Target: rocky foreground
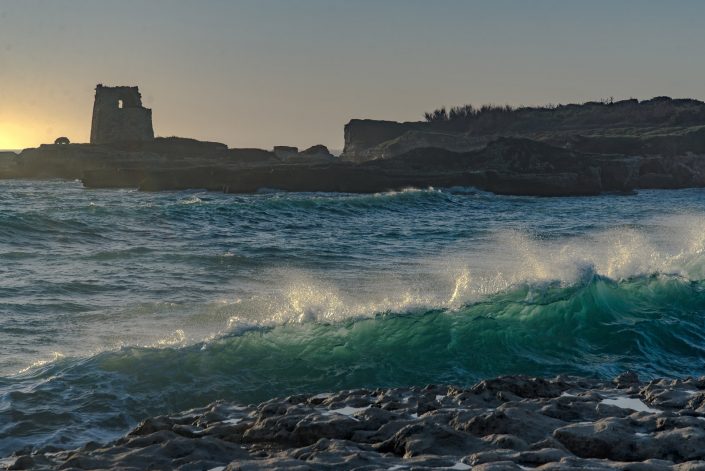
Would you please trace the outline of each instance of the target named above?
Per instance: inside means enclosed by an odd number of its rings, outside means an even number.
[[[470,388],[439,386],[391,389],[360,389],[327,394],[293,396],[244,407],[220,402],[181,414],[148,419],[124,437],[106,446],[91,443],[76,451],[17,456],[9,469],[122,469],[241,470],[256,469],[319,470],[350,469],[362,470],[447,469],[507,470],[542,469],[705,470],[705,379],[663,380],[641,383],[633,373],[622,374],[611,383],[562,377],[550,380],[524,377],[505,377],[481,382]]]

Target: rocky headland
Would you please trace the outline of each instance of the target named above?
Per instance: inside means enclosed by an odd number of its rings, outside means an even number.
[[[351,120],[345,127],[345,147],[341,156],[335,157],[321,144],[302,151],[294,147],[278,146],[271,151],[259,149],[230,149],[224,144],[181,138],[152,138],[147,131],[138,140],[126,114],[121,124],[132,139],[115,139],[114,125],[102,133],[111,139],[107,142],[97,139],[91,144],[68,144],[63,141],[0,156],[0,178],[44,179],[49,178],[79,179],[89,188],[124,187],[149,191],[199,189],[247,194],[265,188],[291,191],[376,192],[414,187],[471,186],[501,194],[553,196],[566,195],[593,195],[605,192],[630,192],[636,189],[705,187],[705,103],[695,100],[660,97],[645,101],[631,100],[533,108],[485,107],[478,109],[467,106],[427,113],[426,121],[400,123],[387,121]],[[139,95],[136,89],[99,87],[97,91],[125,91]],[[137,116],[152,118],[142,107]],[[103,129],[113,122],[104,118]]]
[[[199,470],[395,470],[466,469],[483,470],[569,469],[615,470],[705,470],[705,378],[640,382],[635,373],[624,373],[611,382],[567,377],[546,378],[508,377],[486,380],[468,388],[448,386],[352,390],[312,395],[298,395],[248,406],[219,402],[175,415],[149,418],[123,437],[107,445],[90,443],[74,451],[41,451],[13,456],[8,469],[119,469],[126,470],[159,469]]]

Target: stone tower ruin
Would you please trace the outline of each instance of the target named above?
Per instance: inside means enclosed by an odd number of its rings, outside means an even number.
[[[137,87],[120,86],[116,87],[108,87],[97,84],[93,112],[91,134],[90,140],[91,144],[102,144],[129,141],[145,141],[154,139],[151,110],[142,106],[141,95]]]

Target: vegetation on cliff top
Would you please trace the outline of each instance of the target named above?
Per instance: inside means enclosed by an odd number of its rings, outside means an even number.
[[[612,98],[580,104],[550,105],[535,107],[520,107],[489,105],[478,107],[471,105],[454,106],[448,109],[442,107],[424,114],[425,121],[435,128],[452,131],[483,133],[491,133],[510,130],[519,131],[529,131],[541,129],[566,129],[604,127],[689,126],[705,124],[705,103],[695,99],[673,99],[669,97],[656,97],[649,100],[640,101],[636,99],[614,101]]]

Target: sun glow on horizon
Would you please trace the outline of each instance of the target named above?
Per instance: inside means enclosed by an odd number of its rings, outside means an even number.
[[[0,119],[0,150],[20,150],[26,148],[37,147],[42,144],[53,143],[57,137],[67,135],[67,133],[55,130],[51,124],[47,123],[40,123],[32,120],[24,119]],[[75,138],[76,135],[68,135],[72,142],[78,142],[80,139]]]
[[[29,142],[26,138],[18,136],[16,132],[9,131],[4,125],[0,125],[0,150],[16,150],[28,147],[32,147],[25,145]]]
[[[34,126],[26,125],[20,119],[0,119],[0,149],[13,150],[39,145],[41,140],[38,136],[37,130]]]

